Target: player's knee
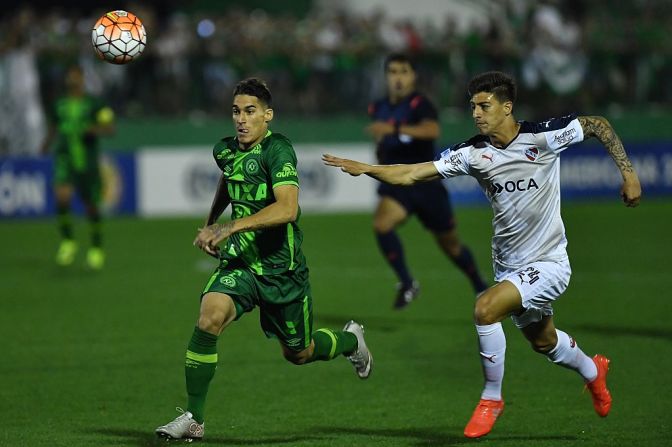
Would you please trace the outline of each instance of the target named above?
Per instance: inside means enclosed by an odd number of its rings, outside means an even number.
[[[474,315],[474,319],[477,325],[487,325],[496,323],[501,320],[494,307],[492,304],[492,300],[485,296],[480,297],[475,304]]]
[[[199,317],[198,324],[199,329],[203,331],[211,333],[218,334],[224,323],[226,316],[224,312],[212,312],[205,314],[202,313]]]
[[[394,225],[390,221],[386,219],[376,218],[373,222],[373,227],[374,231],[378,234],[385,234],[390,232],[394,229]]]
[[[462,247],[459,241],[452,241],[447,245],[446,249],[450,257],[454,259],[457,259],[460,255],[462,251]]]
[[[451,230],[446,232],[435,232],[435,237],[437,241],[444,251],[446,253],[452,258],[454,259],[459,257],[462,250],[462,246],[459,238],[454,230]]]
[[[283,351],[283,355],[286,360],[296,365],[302,365],[308,362],[310,356],[307,352],[307,350],[302,351],[298,352],[285,349]]]

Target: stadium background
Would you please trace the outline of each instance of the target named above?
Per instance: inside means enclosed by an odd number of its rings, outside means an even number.
[[[621,136],[641,176],[645,199],[638,210],[625,209],[618,201],[618,173],[602,149],[589,142],[563,154],[563,209],[574,272],[571,287],[556,307],[559,321],[588,352],[604,351],[615,361],[611,379],[616,402],[609,419],[597,420],[576,379],[533,354],[508,322],[509,346],[505,392],[508,411],[485,443],[500,445],[666,445],[672,438],[672,429],[664,416],[669,398],[672,330],[668,297],[672,171],[672,45],[668,37],[672,24],[670,1],[581,1],[299,0],[282,2],[201,0],[186,2],[7,2],[0,14],[0,336],[4,353],[0,371],[0,445],[154,445],[152,429],[172,417],[171,407],[183,403],[182,355],[197,308],[197,294],[214,265],[190,244],[208,206],[217,176],[209,154],[213,142],[230,131],[230,91],[239,78],[255,75],[267,80],[274,94],[276,114],[272,129],[290,136],[299,150],[306,245],[316,300],[316,324],[337,326],[353,316],[365,323],[376,360],[375,376],[368,383],[356,383],[347,363],[297,368],[283,362],[274,343],[264,341],[252,314],[227,332],[220,347],[221,361],[209,403],[208,434],[211,442],[226,445],[458,445],[480,386],[468,285],[433,246],[429,236],[412,220],[402,229],[410,264],[423,285],[422,299],[401,314],[389,310],[395,279],[379,255],[369,228],[374,183],[324,169],[318,161],[322,151],[371,158],[372,148],[364,133],[367,103],[384,92],[382,60],[389,51],[410,51],[419,62],[422,89],[440,106],[443,146],[474,134],[463,90],[468,78],[481,70],[498,69],[517,75],[521,93],[515,116],[532,120],[573,111],[607,116]],[[44,129],[44,111],[59,93],[65,68],[76,61],[85,67],[89,89],[109,101],[119,116],[116,136],[100,140],[105,153],[107,267],[94,275],[81,265],[60,271],[52,263],[57,241],[52,211],[50,158],[36,155]],[[120,7],[141,16],[149,34],[146,54],[129,66],[117,67],[96,60],[90,46],[89,27],[101,13]],[[461,232],[487,275],[489,267],[490,212],[472,182],[450,180]],[[86,225],[77,226],[77,236],[84,240]]]

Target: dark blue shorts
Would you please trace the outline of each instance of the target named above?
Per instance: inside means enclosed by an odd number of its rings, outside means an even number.
[[[402,205],[410,216],[415,214],[426,228],[434,232],[443,232],[451,230],[455,227],[455,223],[450,198],[448,192],[441,181],[431,181],[433,182],[421,183],[411,186],[399,186],[384,184],[380,184],[378,188],[378,193],[381,197],[385,196],[394,199]]]

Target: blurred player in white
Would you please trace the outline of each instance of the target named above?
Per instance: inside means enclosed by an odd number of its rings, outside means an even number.
[[[516,85],[512,77],[500,72],[487,72],[472,78],[468,87],[473,118],[480,134],[443,152],[437,161],[416,164],[372,165],[327,155],[322,156],[326,165],[338,167],[354,176],[364,174],[391,184],[404,185],[461,175],[470,175],[477,179],[490,202],[494,213],[492,247],[495,284],[476,299],[474,315],[485,381],[480,400],[464,431],[465,437],[476,438],[488,434],[505,407],[501,391],[504,369],[506,342],[500,321],[510,316],[536,351],[545,355],[554,363],[576,371],[584,380],[591,394],[595,411],[603,418],[609,413],[612,399],[605,383],[610,360],[599,354],[591,358],[584,354],[573,339],[554,325],[552,304],[567,288],[571,274],[566,248],[567,242],[560,212],[559,154],[568,147],[593,136],[602,143],[620,171],[623,179],[621,194],[626,206],[633,207],[639,204],[641,189],[638,177],[616,133],[605,118],[597,116],[581,116],[571,115],[538,123],[515,121],[513,114],[513,105],[516,98]]]

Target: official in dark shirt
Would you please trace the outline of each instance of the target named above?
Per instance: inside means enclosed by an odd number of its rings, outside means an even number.
[[[395,186],[381,183],[378,188],[379,201],[374,216],[374,228],[380,249],[399,279],[398,290],[394,304],[395,309],[402,309],[417,297],[420,290],[418,281],[414,279],[405,260],[402,244],[395,229],[415,213],[426,228],[433,233],[437,243],[446,254],[468,277],[477,294],[488,288],[479,273],[470,250],[461,243],[455,228],[455,222],[449,196],[442,182],[438,180],[411,186]],[[440,133],[437,110],[428,98],[416,90],[416,72],[413,60],[402,54],[391,54],[386,58],[384,66],[387,84],[387,96],[369,105],[369,112],[372,122],[366,129],[376,142],[376,153],[379,164],[410,164],[430,161],[435,158],[435,142]]]

